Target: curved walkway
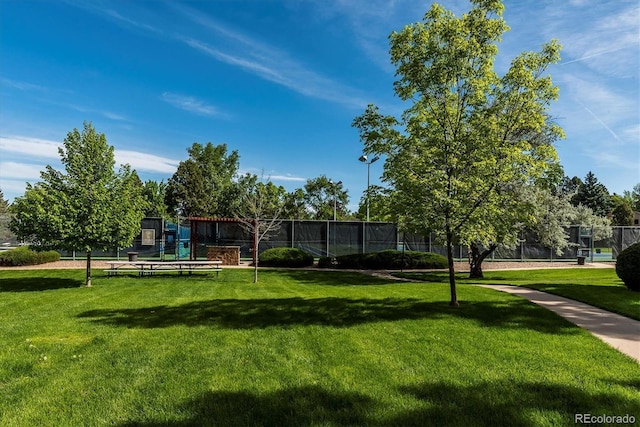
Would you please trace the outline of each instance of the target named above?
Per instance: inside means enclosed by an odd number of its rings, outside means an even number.
[[[476,285],[483,287],[518,295],[554,312],[573,323],[589,331],[594,335],[616,349],[640,362],[640,321],[632,319],[594,307],[590,305],[559,296],[523,287],[500,285]]]

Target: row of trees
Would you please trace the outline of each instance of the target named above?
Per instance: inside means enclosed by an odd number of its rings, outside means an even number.
[[[496,247],[514,245],[522,229],[534,230],[540,241],[560,252],[566,248],[567,237],[560,225],[579,223],[605,229],[611,215],[615,223],[629,222],[629,207],[638,209],[637,190],[612,198],[591,172],[584,180],[565,178],[553,143],[565,135],[549,115],[549,105],[558,98],[558,90],[546,70],[560,59],[560,45],[553,39],[538,51],[519,54],[502,77],[494,71],[497,44],[508,27],[502,18],[504,6],[499,0],[472,0],[472,9],[460,17],[434,3],[422,20],[390,35],[391,62],[396,66],[395,93],[408,106],[400,117],[382,115],[373,104],[354,120],[367,154],[385,156],[383,179],[387,186],[367,189],[374,219],[397,221],[403,230],[424,233],[435,232],[447,247],[452,305],[458,305],[452,249],[456,243],[469,246],[472,275],[482,276],[481,263]],[[42,182],[31,186],[11,207],[14,217],[10,226],[20,238],[47,246],[88,251],[87,281],[90,285],[90,250],[127,245],[137,232],[143,215],[160,216],[170,215],[244,218],[246,226],[253,231],[257,243],[280,218],[314,219],[347,218],[348,195],[340,182],[334,183],[325,176],[309,180],[304,187],[291,192],[248,173],[238,177],[239,154],[235,151],[228,153],[226,145],[194,143],[188,150],[189,156],[166,183],[149,181],[143,184],[128,166],[114,171],[113,148],[106,144],[106,138],[86,123],[83,132],[70,131],[60,151],[66,174],[49,167],[41,173]]]
[[[335,214],[336,219],[353,219],[358,218],[350,213],[347,207],[349,200],[348,192],[343,186],[342,182],[335,182],[324,175],[316,178],[308,179],[304,186],[289,192],[282,186],[277,186],[264,177],[259,177],[254,174],[239,175],[239,155],[237,151],[228,152],[226,144],[216,145],[209,143],[205,144],[195,143],[187,149],[189,158],[179,163],[177,170],[167,182],[148,181],[144,183],[143,194],[148,203],[145,213],[149,216],[173,217],[177,215],[185,217],[207,217],[232,218],[247,210],[247,200],[245,195],[256,193],[258,181],[263,183],[264,197],[269,199],[268,203],[274,206],[281,206],[279,212],[280,218],[297,219],[313,219],[320,220],[333,219]]]

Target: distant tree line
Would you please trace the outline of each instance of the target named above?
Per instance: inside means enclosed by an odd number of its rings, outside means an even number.
[[[239,174],[239,154],[236,149],[229,153],[226,144],[215,145],[210,142],[205,144],[195,143],[187,149],[188,158],[180,162],[176,171],[167,182],[145,181],[143,194],[148,203],[145,213],[148,216],[174,217],[178,215],[185,217],[204,217],[233,218],[246,211],[247,196],[263,190],[262,198],[267,198],[266,203],[280,207],[279,216],[284,219],[317,220],[333,219],[335,213],[337,219],[354,219],[359,217],[348,210],[349,196],[341,181],[336,182],[324,175],[307,180],[304,186],[289,192],[283,186],[279,186],[270,181],[268,176],[258,176],[254,174]],[[264,188],[256,187],[257,182],[263,183]]]

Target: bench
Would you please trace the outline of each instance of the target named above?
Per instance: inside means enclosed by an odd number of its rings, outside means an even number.
[[[146,275],[152,275],[156,273],[177,273],[180,275],[187,271],[190,275],[194,272],[216,272],[216,278],[222,270],[220,261],[170,261],[166,262],[160,261],[109,261],[111,268],[104,270],[109,277],[118,275],[118,273],[137,273],[140,277]]]

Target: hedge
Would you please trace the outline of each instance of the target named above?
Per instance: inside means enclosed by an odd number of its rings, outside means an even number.
[[[640,292],[640,243],[635,243],[619,253],[616,259],[616,272],[618,276],[624,283],[627,288],[633,291]]]
[[[313,265],[314,259],[312,255],[300,249],[294,248],[280,247],[282,248],[275,248],[267,249],[259,255],[259,265],[273,267],[304,267]]]
[[[60,254],[55,251],[44,251],[34,250],[27,246],[22,246],[18,248],[0,252],[0,265],[5,266],[20,266],[41,264],[58,261],[60,260]]]
[[[386,251],[363,254],[354,254],[344,255],[336,257],[336,264],[337,268],[353,269],[387,269],[391,270],[400,269],[443,269],[447,267],[447,259],[443,256],[435,253],[412,251],[384,250]]]

